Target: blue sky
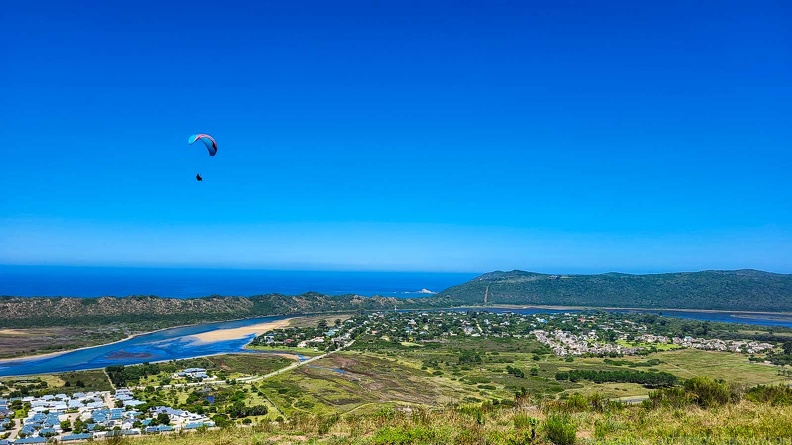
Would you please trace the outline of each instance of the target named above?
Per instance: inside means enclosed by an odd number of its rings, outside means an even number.
[[[46,264],[235,267],[278,269],[482,271],[514,268],[548,272],[633,272],[749,268],[792,273],[792,8],[785,1],[617,2],[495,2],[323,1],[59,2],[33,1],[5,3],[0,32],[2,49],[0,125],[5,146],[0,171],[0,264]],[[220,149],[214,159],[185,140],[197,131],[215,135]]]

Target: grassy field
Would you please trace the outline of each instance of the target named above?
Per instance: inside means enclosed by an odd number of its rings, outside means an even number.
[[[212,356],[207,358],[215,365],[215,369],[223,370],[230,374],[249,375],[263,375],[288,366],[295,362],[294,357],[277,354],[227,354],[225,355]]]
[[[302,348],[283,346],[248,346],[245,348],[252,351],[273,352],[291,354],[298,354],[309,357],[320,355],[324,353],[323,351],[318,351],[312,348]]]
[[[233,379],[258,375],[263,375],[288,366],[296,361],[296,357],[292,354],[268,353],[246,353],[242,354],[227,354],[177,361],[178,369],[182,369],[190,367],[200,367],[217,373],[224,379],[228,378]],[[171,377],[172,372],[161,372],[155,375],[150,375],[140,380],[136,385],[141,386],[153,385],[154,386],[161,385],[164,380]],[[184,383],[183,379],[172,380],[172,383]]]
[[[627,347],[638,347],[649,348],[653,347],[659,351],[665,351],[684,348],[683,346],[674,344],[660,343],[633,342],[631,342],[624,340],[617,340],[615,343]]]
[[[58,374],[45,375],[22,377],[6,377],[0,378],[0,382],[13,387],[15,381],[24,381],[32,379],[40,379],[46,383],[48,387],[41,392],[48,394],[55,394],[59,393],[72,394],[76,392],[99,391],[108,391],[112,389],[109,381],[103,370],[89,370],[85,371],[75,371]]]
[[[419,366],[389,357],[381,357],[354,352],[342,352],[301,367],[296,371],[263,381],[258,387],[289,416],[299,413],[318,413],[322,414],[355,412],[362,413],[379,410],[384,406],[440,405],[467,397],[480,397],[479,391],[475,388],[447,378],[433,376],[429,372],[421,370]]]

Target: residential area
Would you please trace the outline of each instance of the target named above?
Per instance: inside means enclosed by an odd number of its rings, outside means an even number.
[[[0,445],[36,444],[57,441],[65,443],[87,440],[94,440],[116,435],[128,436],[165,433],[182,430],[192,430],[204,427],[213,427],[215,423],[206,416],[165,406],[156,406],[150,407],[142,401],[135,399],[132,389],[120,388],[113,392],[106,391],[96,392],[77,392],[70,395],[64,394],[46,395],[39,397],[30,396],[0,399]],[[141,405],[145,406],[144,410],[136,409]]]
[[[394,343],[431,342],[447,337],[465,336],[470,337],[486,337],[535,338],[558,356],[613,356],[643,354],[661,349],[689,348],[751,354],[771,352],[775,346],[767,342],[670,335],[659,335],[650,331],[662,330],[662,326],[649,325],[640,322],[640,316],[633,314],[617,314],[601,312],[585,313],[561,312],[557,313],[523,314],[513,312],[455,311],[443,311],[421,312],[395,311],[359,314],[342,322],[338,320],[335,327],[328,330],[325,326],[280,329],[269,332],[254,340],[253,344],[331,350],[360,335],[367,335]]]

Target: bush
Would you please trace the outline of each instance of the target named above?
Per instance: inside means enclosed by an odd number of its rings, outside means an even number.
[[[564,409],[569,412],[578,412],[587,411],[588,407],[588,402],[584,396],[578,393],[573,393],[575,394],[570,395],[568,399],[564,402]]]
[[[694,377],[684,382],[684,388],[687,392],[692,394],[695,402],[701,407],[706,408],[723,405],[730,402],[735,401],[739,398],[739,393],[727,383],[721,380],[717,380],[707,377]]]
[[[516,414],[513,419],[515,428],[518,429],[523,429],[530,430],[536,428],[539,424],[539,420],[526,414]]]
[[[769,403],[774,406],[779,405],[788,405],[792,404],[792,387],[781,384],[774,386],[769,386],[759,385],[747,391],[746,398],[752,401],[762,403]]]
[[[549,415],[545,422],[544,428],[545,434],[550,441],[557,445],[571,445],[575,443],[576,439],[576,430],[577,428],[570,416],[566,414],[558,414],[554,413]]]

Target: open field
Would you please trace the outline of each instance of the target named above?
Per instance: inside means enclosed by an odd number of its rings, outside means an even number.
[[[446,378],[438,378],[412,364],[406,364],[396,359],[352,352],[341,352],[304,366],[293,372],[281,375],[261,382],[259,388],[288,415],[299,413],[347,413],[352,411],[361,413],[379,410],[384,406],[394,406],[439,405],[460,400],[465,397],[481,397],[477,389]]]
[[[41,391],[45,394],[55,394],[59,393],[72,394],[76,392],[99,391],[108,391],[112,389],[109,381],[103,370],[89,370],[85,371],[75,371],[59,374],[27,376],[23,377],[4,377],[0,378],[0,383],[11,387],[15,387],[15,382],[24,382],[39,379],[47,384],[47,388]]]
[[[680,349],[684,346],[674,344],[660,343],[633,342],[631,342],[624,340],[618,340],[614,343],[624,346],[629,347],[654,348],[659,351],[665,351],[677,349]]]
[[[183,369],[192,367],[205,368],[209,372],[218,376],[222,379],[233,379],[258,375],[263,375],[290,365],[296,361],[296,356],[284,353],[242,353],[240,354],[225,354],[177,361],[159,364],[160,373],[145,375],[137,381],[129,384],[133,386],[155,386],[174,383],[184,383],[183,379],[171,380],[172,374]]]
[[[206,358],[215,365],[212,369],[223,370],[230,374],[253,375],[263,375],[285,367],[291,365],[295,361],[294,357],[277,354],[249,354],[225,354]]]
[[[320,355],[324,353],[323,351],[318,351],[312,348],[303,348],[283,346],[262,346],[259,345],[255,346],[247,346],[246,349],[253,351],[257,351],[279,353],[287,354],[292,355],[297,354],[309,357]]]

